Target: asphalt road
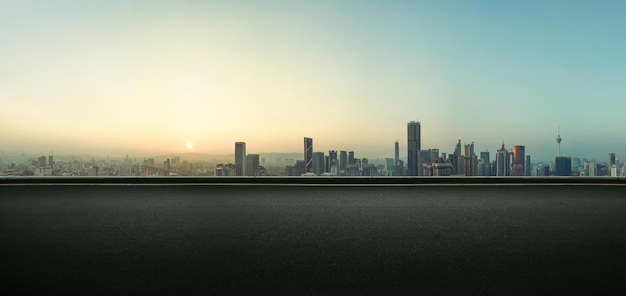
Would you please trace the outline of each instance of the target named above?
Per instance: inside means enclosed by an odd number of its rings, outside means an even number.
[[[2,289],[25,294],[39,293],[88,294],[214,294],[358,294],[464,295],[483,294],[626,294],[626,186],[550,186],[498,185],[480,186],[308,186],[131,185],[51,185],[0,186],[0,269],[2,273]]]

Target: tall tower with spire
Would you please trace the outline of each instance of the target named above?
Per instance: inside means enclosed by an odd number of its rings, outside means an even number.
[[[560,145],[562,138],[561,140],[560,133],[560,127],[558,127],[558,134],[556,139],[557,145],[557,157],[560,156]]]

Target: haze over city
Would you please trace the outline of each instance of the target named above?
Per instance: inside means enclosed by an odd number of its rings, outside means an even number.
[[[392,157],[394,141],[400,140],[403,157],[406,153],[406,121],[421,121],[421,148],[438,148],[443,152],[452,152],[459,138],[465,144],[476,142],[476,152],[488,150],[495,153],[503,141],[509,147],[523,144],[536,161],[555,160],[557,128],[561,128],[563,155],[603,159],[611,152],[626,154],[625,123],[626,41],[623,37],[625,1],[385,1],[379,3],[347,1],[156,1],[3,1],[0,5],[0,35],[4,41],[0,49],[0,153],[29,153],[45,155],[50,151],[104,155],[154,155],[192,151],[210,154],[233,154],[233,142],[245,141],[250,152],[301,152],[303,136],[315,138],[315,151],[354,150],[362,157]]]

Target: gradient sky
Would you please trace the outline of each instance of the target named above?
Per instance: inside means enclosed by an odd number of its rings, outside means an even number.
[[[464,143],[475,142],[477,151],[496,151],[501,143],[525,145],[527,153],[539,160],[555,159],[557,126],[561,126],[562,154],[606,160],[609,151],[626,160],[626,17],[626,1],[223,1],[64,1],[0,0],[0,151],[73,153],[148,154],[188,152],[186,142],[194,142],[193,151],[207,153],[233,153],[235,141],[246,141],[248,153],[302,151],[302,137],[313,137],[315,151],[354,150],[358,157],[392,157],[394,140],[400,139],[402,155],[406,154],[406,122],[417,119],[422,124],[422,148],[440,148],[442,152],[452,152],[458,138]]]

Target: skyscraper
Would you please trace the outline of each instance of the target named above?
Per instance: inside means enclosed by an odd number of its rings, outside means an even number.
[[[395,151],[394,158],[394,166],[397,166],[399,161],[399,142],[397,141],[395,142],[394,153]]]
[[[482,161],[481,167],[479,167],[479,170],[482,176],[490,176],[491,174],[490,157],[490,153],[487,151],[485,151],[480,153],[480,158]]]
[[[238,176],[244,176],[244,175],[246,171],[246,143],[244,142],[236,142],[235,145],[235,164],[236,168],[235,175]]]
[[[453,155],[451,158],[451,162],[453,165],[453,174],[458,175],[463,175],[464,173],[464,166],[462,154],[461,149],[461,140],[459,139],[454,151]]]
[[[304,155],[305,169],[305,173],[312,172],[313,154],[313,140],[314,139],[305,137],[304,140]]]
[[[345,151],[340,151],[339,156],[339,170],[338,175],[344,175],[347,165],[347,152]]]
[[[418,155],[421,148],[421,127],[420,122],[410,121],[407,125],[407,136],[408,144],[407,150],[408,168],[407,175],[412,176],[418,176],[420,171],[418,167]]]
[[[464,158],[465,166],[465,175],[468,176],[475,176],[476,174],[477,162],[477,157],[474,151],[474,142],[472,142],[472,143],[468,145],[467,143],[465,146],[465,160]]]
[[[525,146],[517,145],[515,145],[513,149],[513,157],[512,176],[524,176],[525,174]]]
[[[329,172],[333,174],[338,174],[338,158],[337,151],[335,150],[330,150],[329,152],[329,156],[328,167],[326,168],[326,172]]]
[[[503,142],[501,149],[497,150],[496,157],[496,176],[507,176],[508,172],[507,167],[509,167],[509,160],[508,156],[509,154],[505,147],[504,143]]]
[[[619,165],[614,152],[609,154],[609,159],[607,164],[608,168],[608,175],[613,176],[619,176]]]

